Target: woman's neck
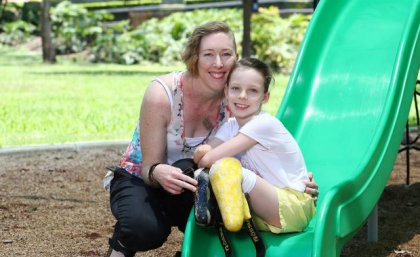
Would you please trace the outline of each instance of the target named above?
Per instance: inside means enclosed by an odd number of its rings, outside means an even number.
[[[206,87],[202,80],[198,77],[192,77],[187,71],[184,76],[183,85],[183,91],[184,97],[188,99],[187,101],[196,105],[200,106],[202,110],[212,110],[212,108],[219,106],[224,97],[224,91],[217,92],[208,87]]]
[[[215,92],[200,81],[200,79],[189,76],[184,76],[183,81],[183,99],[184,121],[185,136],[192,137],[200,136],[209,134],[217,124],[219,110],[224,97],[223,92]]]

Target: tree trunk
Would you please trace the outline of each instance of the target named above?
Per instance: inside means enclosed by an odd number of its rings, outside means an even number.
[[[46,63],[55,63],[56,61],[55,49],[53,43],[52,44],[51,31],[51,26],[49,14],[50,4],[50,0],[43,0],[42,3],[41,24],[41,32],[42,44],[43,62]]]
[[[0,0],[0,22],[1,22],[3,15],[3,11],[5,7],[6,3],[6,0],[5,1],[3,5],[3,0]]]
[[[318,5],[320,0],[313,0],[313,10],[315,10],[317,6]]]
[[[242,0],[243,6],[243,29],[242,50],[242,58],[249,57],[251,56],[251,25],[252,5],[253,4],[252,0]]]

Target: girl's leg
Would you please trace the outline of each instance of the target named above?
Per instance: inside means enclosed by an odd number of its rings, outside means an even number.
[[[274,186],[260,177],[256,175],[256,182],[254,187],[249,193],[250,203],[253,211],[261,218],[270,225],[281,228],[281,224],[279,214],[279,204],[277,190]]]
[[[242,208],[249,209],[245,202],[241,199],[244,193],[249,195],[251,207],[255,213],[267,223],[276,227],[281,227],[277,189],[272,185],[246,168],[242,168],[240,162],[233,158],[224,158],[213,164],[210,170],[210,178],[213,190],[217,200],[226,228],[230,231],[238,231],[242,226],[243,220],[247,218]]]
[[[243,172],[240,162],[234,158],[230,157],[228,158],[224,158],[214,163],[211,168],[209,174],[212,188],[220,210],[224,225],[226,229],[232,232],[239,231],[242,227],[244,220],[251,218],[251,216],[248,205],[242,190]]]

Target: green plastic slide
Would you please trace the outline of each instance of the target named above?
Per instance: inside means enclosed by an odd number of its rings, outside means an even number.
[[[287,257],[322,257],[339,256],[343,245],[354,236],[366,221],[379,199],[389,177],[399,148],[412,99],[420,64],[420,0],[321,0],[313,16],[305,35],[283,100],[277,115],[296,138],[302,149],[309,170],[313,172],[320,189],[316,216],[304,232],[275,235],[266,232],[262,233],[267,249],[266,256]],[[187,227],[182,248],[182,257],[223,256],[224,252],[214,229],[196,226],[192,214]],[[254,245],[244,230],[238,233],[228,233],[233,247],[234,256],[243,257],[255,256]]]

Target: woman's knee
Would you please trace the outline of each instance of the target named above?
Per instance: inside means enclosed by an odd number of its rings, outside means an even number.
[[[132,220],[129,222],[120,222],[120,226],[118,240],[120,244],[129,249],[133,251],[145,251],[158,248],[163,245],[169,235],[171,231],[171,227],[163,221],[159,222],[154,222],[146,220]]]

